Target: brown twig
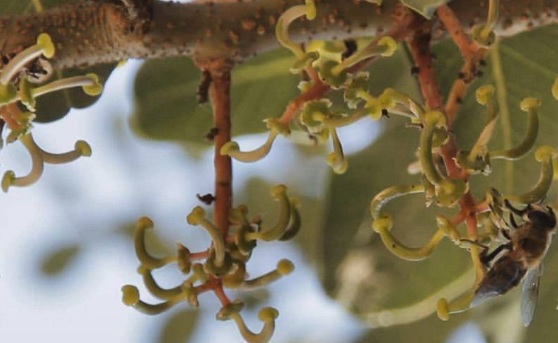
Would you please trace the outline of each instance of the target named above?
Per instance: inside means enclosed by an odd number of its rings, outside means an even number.
[[[455,80],[449,93],[445,108],[448,124],[451,127],[456,117],[462,100],[465,96],[469,85],[478,74],[478,65],[486,53],[487,49],[479,47],[476,43],[472,42],[454,12],[448,6],[444,5],[438,8],[437,13],[441,21],[459,49],[464,59],[464,64],[459,73],[459,77]]]
[[[214,117],[214,126],[218,131],[214,138],[215,150],[214,156],[215,178],[214,224],[222,231],[223,237],[227,237],[229,226],[229,214],[232,204],[232,165],[231,158],[227,155],[221,155],[220,152],[222,146],[231,140],[231,121],[230,117],[231,111],[230,97],[231,75],[230,71],[232,66],[228,61],[217,61],[208,69],[211,74],[212,82],[209,89]]]
[[[436,75],[433,64],[432,54],[430,49],[431,37],[431,31],[432,27],[431,22],[425,21],[416,30],[416,31],[409,39],[408,44],[415,64],[418,69],[418,73],[417,75],[423,97],[427,108],[431,110],[443,110],[443,99],[436,79]]]

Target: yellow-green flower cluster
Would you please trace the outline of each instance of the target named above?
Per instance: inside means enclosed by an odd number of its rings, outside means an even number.
[[[491,159],[516,160],[523,157],[534,147],[539,127],[538,109],[541,105],[540,100],[530,97],[523,99],[520,104],[521,110],[527,113],[527,133],[517,145],[509,149],[497,150],[489,150],[489,144],[495,130],[499,109],[494,98],[495,90],[491,85],[478,87],[476,94],[477,102],[487,108],[487,118],[484,127],[470,150],[458,150],[451,162],[455,162],[453,173],[449,171],[445,165],[437,162],[442,153],[442,148],[450,134],[446,126],[446,118],[442,112],[423,109],[408,98],[391,90],[387,90],[383,93],[390,95],[384,106],[392,110],[397,106],[403,106],[414,124],[421,129],[418,153],[418,162],[421,175],[421,182],[414,185],[391,186],[376,195],[370,205],[370,212],[373,220],[372,228],[380,237],[387,249],[400,258],[413,261],[417,261],[429,257],[444,237],[449,238],[458,247],[469,250],[476,273],[476,278],[472,287],[468,289],[458,298],[450,301],[444,298],[439,300],[437,309],[439,318],[447,320],[450,314],[464,311],[470,307],[478,286],[485,276],[487,266],[480,260],[480,251],[498,236],[499,228],[507,226],[503,218],[504,212],[509,210],[503,204],[511,202],[527,205],[541,202],[546,198],[555,174],[554,161],[558,156],[558,149],[548,146],[542,146],[536,149],[534,154],[535,160],[541,164],[540,177],[533,187],[523,194],[502,196],[497,190],[492,188],[487,191],[485,200],[477,204],[469,193],[469,178],[475,175],[486,175],[492,172]],[[413,194],[424,194],[427,207],[433,202],[440,207],[452,208],[459,203],[462,211],[450,218],[440,214],[436,218],[436,229],[431,239],[423,247],[411,247],[399,241],[391,232],[394,222],[393,216],[384,210],[386,204],[399,197]],[[464,238],[459,230],[459,225],[467,222],[467,233]],[[358,89],[350,92],[349,97],[354,98],[358,96]],[[558,89],[558,77],[552,90]]]
[[[101,94],[102,88],[96,75],[90,74],[83,76],[78,76],[57,80],[44,84],[37,84],[36,78],[29,72],[27,65],[40,61],[47,65],[46,59],[52,58],[55,53],[55,47],[49,35],[44,33],[38,36],[36,44],[18,53],[6,64],[2,68],[0,72],[0,118],[6,125],[10,132],[7,137],[7,142],[11,143],[17,140],[21,142],[31,155],[32,163],[31,171],[25,176],[17,177],[12,170],[5,172],[1,182],[2,190],[6,193],[11,186],[27,186],[37,181],[42,174],[45,163],[58,164],[70,162],[82,156],[91,156],[91,149],[87,143],[83,141],[76,142],[75,149],[67,153],[55,154],[45,151],[36,144],[30,131],[37,111],[36,104],[36,98],[45,94],[73,87],[81,87],[86,94],[94,96]],[[38,83],[44,83],[45,79]],[[20,110],[25,107],[26,111]]]
[[[162,258],[152,256],[146,248],[145,237],[146,231],[153,229],[153,223],[148,217],[141,218],[137,223],[135,237],[135,250],[140,263],[138,271],[142,276],[144,284],[151,294],[163,301],[156,304],[149,304],[140,299],[139,291],[135,286],[127,285],[122,288],[124,303],[148,314],[158,314],[181,302],[186,302],[195,307],[199,306],[198,296],[204,292],[213,291],[219,299],[223,306],[217,314],[217,320],[232,320],[236,323],[243,338],[249,342],[268,342],[273,333],[278,312],[273,308],[263,308],[260,313],[260,320],[264,323],[261,332],[255,333],[248,329],[240,313],[244,305],[241,300],[229,301],[224,292],[224,288],[244,290],[265,286],[292,272],[295,266],[287,259],[280,260],[274,270],[254,278],[248,278],[247,264],[258,241],[290,240],[298,232],[301,223],[296,200],[288,197],[285,185],[278,185],[272,189],[271,196],[279,202],[279,215],[274,225],[267,227],[259,220],[248,220],[248,207],[241,205],[231,210],[229,221],[230,225],[226,235],[209,220],[203,208],[195,207],[187,217],[187,222],[191,225],[199,226],[209,233],[212,243],[210,248],[205,251],[193,253],[182,244],[178,244],[175,255]],[[173,288],[164,288],[158,285],[152,274],[153,270],[161,268],[175,262],[178,268],[187,278],[179,285]]]

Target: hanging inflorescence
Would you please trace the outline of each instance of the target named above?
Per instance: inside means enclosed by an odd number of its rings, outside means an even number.
[[[449,118],[444,108],[430,108],[400,91],[390,88],[376,95],[370,93],[369,84],[373,75],[361,70],[361,66],[373,59],[390,57],[395,51],[398,45],[388,32],[350,51],[339,49],[329,42],[314,50],[295,43],[289,38],[288,29],[293,20],[304,17],[311,21],[317,12],[312,2],[297,6],[286,11],[278,21],[276,32],[278,41],[295,55],[296,60],[290,71],[304,76],[299,85],[302,94],[290,104],[280,118],[272,118],[265,120],[269,131],[268,138],[261,147],[252,151],[241,151],[237,142],[228,142],[220,152],[242,162],[253,162],[267,156],[276,137],[290,135],[292,123],[318,141],[331,141],[332,150],[326,158],[334,173],[343,174],[349,166],[337,129],[354,124],[365,118],[375,120],[393,115],[406,117],[409,126],[420,130],[416,161],[408,170],[419,176],[417,184],[392,186],[375,195],[370,205],[373,231],[378,234],[388,250],[403,259],[415,261],[427,258],[444,238],[449,238],[457,247],[469,250],[476,273],[476,278],[470,290],[454,301],[440,300],[438,306],[438,316],[447,320],[450,313],[462,311],[469,308],[479,285],[485,276],[488,266],[481,257],[491,242],[496,239],[501,225],[503,212],[511,211],[504,204],[512,203],[527,205],[541,202],[545,199],[554,176],[553,162],[557,155],[557,150],[546,145],[535,150],[535,160],[541,164],[540,177],[531,190],[523,194],[502,194],[496,189],[486,190],[486,198],[477,202],[470,193],[470,177],[492,174],[492,161],[502,159],[514,161],[524,157],[534,148],[539,128],[539,114],[540,100],[530,97],[523,99],[518,107],[526,114],[527,129],[524,137],[511,149],[493,149],[490,144],[498,119],[499,110],[493,85],[484,85],[477,88],[476,97],[478,104],[486,108],[486,122],[475,143],[468,149],[459,149],[452,137],[454,117]],[[394,218],[384,210],[385,204],[399,197],[412,194],[423,194],[425,205],[459,210],[455,216],[439,215],[434,219],[436,231],[424,247],[408,247],[391,234]],[[466,60],[461,82],[470,83],[478,74],[475,67],[480,64],[483,55],[496,39],[493,31],[498,19],[498,1],[490,0],[486,22],[472,27],[470,43],[462,53]],[[324,88],[332,94],[340,92],[345,106],[334,106],[334,96],[325,96]],[[553,94],[558,97],[558,80],[553,89]],[[461,226],[466,226],[466,234],[461,233]],[[453,97],[461,99],[464,94]],[[449,146],[456,147],[444,151]]]
[[[152,230],[155,224],[146,216],[137,221],[135,236],[135,250],[140,263],[138,273],[142,276],[144,284],[151,294],[163,301],[158,304],[150,304],[140,300],[139,291],[135,286],[127,285],[122,288],[124,303],[150,315],[158,314],[181,302],[185,302],[194,307],[199,307],[199,294],[213,291],[223,306],[216,315],[217,320],[233,320],[246,342],[268,342],[274,331],[278,311],[270,306],[260,310],[259,318],[263,323],[263,327],[259,333],[255,333],[248,329],[241,315],[245,303],[240,300],[230,301],[224,291],[225,289],[240,290],[249,290],[267,285],[292,272],[295,266],[287,259],[280,260],[274,270],[250,279],[247,266],[258,241],[284,241],[293,238],[299,230],[301,223],[296,200],[287,196],[285,185],[277,185],[272,190],[271,195],[279,204],[279,215],[274,225],[266,226],[260,218],[249,220],[248,215],[248,208],[242,205],[232,209],[229,220],[230,225],[226,235],[207,218],[205,210],[201,207],[195,207],[186,218],[188,224],[201,227],[210,235],[212,244],[206,251],[192,252],[179,242],[175,255],[162,258],[152,256],[146,248],[145,239],[146,230]],[[159,286],[153,276],[152,271],[173,263],[187,277],[181,284],[169,289]]]
[[[349,57],[343,58],[343,50],[339,50],[332,46],[323,46],[317,50],[306,50],[290,38],[288,32],[289,25],[296,19],[304,17],[311,21],[316,15],[316,9],[312,1],[307,1],[306,5],[294,6],[283,13],[277,22],[276,35],[279,42],[293,53],[296,59],[290,70],[294,73],[301,73],[306,77],[298,84],[301,91],[301,101],[291,104],[281,118],[269,118],[265,120],[269,133],[268,138],[262,146],[252,151],[241,151],[238,143],[231,141],[222,147],[221,154],[230,156],[234,159],[243,162],[255,162],[265,157],[271,149],[273,143],[278,136],[289,136],[291,132],[291,122],[293,121],[313,138],[324,141],[331,140],[332,151],[327,157],[327,162],[335,173],[342,174],[347,170],[348,164],[337,132],[338,128],[352,124],[363,118],[369,117],[375,120],[381,118],[388,108],[395,107],[399,93],[390,89],[377,98],[368,92],[368,74],[364,72],[350,73],[350,68],[361,62],[375,58],[392,56],[396,49],[396,41],[388,36],[382,37],[357,50]],[[332,102],[329,98],[312,98],[312,90],[322,86],[343,93],[348,111],[333,111]]]
[[[48,60],[55,55],[55,47],[48,34],[43,33],[38,36],[36,44],[10,57],[6,58],[0,72],[0,147],[2,143],[2,132],[5,126],[10,130],[6,139],[7,143],[18,141],[22,143],[31,156],[32,164],[31,172],[24,176],[18,176],[11,170],[5,172],[1,182],[2,191],[7,192],[11,186],[27,186],[36,182],[42,174],[45,164],[60,164],[70,162],[82,156],[91,156],[91,147],[84,141],[76,142],[74,150],[66,153],[57,154],[48,152],[40,148],[34,140],[31,131],[33,121],[37,114],[36,98],[42,95],[70,88],[81,87],[86,94],[93,96],[100,95],[102,88],[97,76],[93,74],[71,77],[47,82],[53,74]]]
[[[416,105],[405,95],[399,94],[397,98],[407,113],[412,112],[411,125],[421,129],[417,153],[419,159],[410,169],[421,177],[417,184],[392,186],[378,193],[371,202],[372,229],[379,235],[386,248],[395,255],[408,261],[418,261],[429,257],[441,241],[447,237],[458,247],[469,251],[475,272],[475,279],[472,286],[459,297],[452,301],[442,298],[438,300],[437,312],[440,319],[448,320],[450,314],[460,312],[478,304],[480,286],[485,278],[490,267],[486,259],[488,249],[491,243],[497,241],[500,231],[507,237],[505,231],[514,225],[513,214],[526,214],[528,210],[516,210],[520,208],[531,209],[533,204],[540,204],[545,200],[554,177],[554,162],[558,154],[558,150],[549,146],[541,146],[535,150],[534,159],[541,164],[540,175],[534,186],[524,194],[503,194],[494,188],[486,189],[484,200],[476,201],[470,191],[470,177],[492,174],[492,161],[499,159],[515,161],[524,157],[534,148],[539,131],[539,109],[541,102],[538,98],[527,97],[520,102],[519,107],[526,114],[527,128],[523,137],[514,147],[507,149],[496,149],[489,146],[498,120],[499,110],[494,87],[490,85],[483,85],[476,89],[476,101],[486,108],[486,118],[484,126],[474,144],[468,149],[455,148],[455,153],[449,154],[442,149],[450,143],[452,129],[445,113]],[[387,203],[397,198],[414,194],[423,194],[426,206],[434,205],[439,208],[459,209],[454,216],[439,215],[434,219],[436,229],[428,242],[423,247],[410,247],[402,243],[392,234],[393,216],[384,209]],[[486,24],[476,25],[472,31],[473,46],[484,49],[490,46],[495,40],[493,30],[497,17],[498,1],[490,1],[489,12]],[[558,78],[551,89],[554,96],[558,100]],[[495,290],[489,295],[480,294],[484,298],[501,294],[508,290]],[[513,249],[512,242],[496,251]],[[510,218],[511,224],[504,219],[505,213]],[[448,164],[453,164],[454,170],[448,170]],[[530,313],[527,317],[526,326],[530,321]],[[460,232],[464,226],[466,234]],[[523,220],[531,220],[525,216]]]

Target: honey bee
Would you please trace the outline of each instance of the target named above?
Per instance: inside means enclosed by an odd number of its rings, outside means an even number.
[[[518,285],[520,281],[524,279],[521,298],[521,315],[524,326],[528,326],[532,320],[538,295],[540,277],[542,273],[542,261],[547,251],[556,228],[557,221],[555,213],[551,207],[538,204],[530,204],[521,210],[514,208],[506,199],[505,206],[511,213],[507,228],[502,228],[501,232],[508,242],[499,246],[489,253],[487,247],[481,254],[481,260],[489,269],[486,275],[477,288],[471,305],[475,306],[493,297],[504,294]],[[522,225],[517,225],[513,215],[518,216],[523,219]],[[491,263],[497,256],[501,256],[492,263]]]

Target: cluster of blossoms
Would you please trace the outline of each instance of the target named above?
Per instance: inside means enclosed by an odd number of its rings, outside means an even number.
[[[44,167],[44,163],[55,164],[68,163],[82,156],[91,156],[91,147],[85,141],[77,141],[74,150],[69,152],[58,154],[48,152],[40,148],[34,140],[31,131],[33,121],[37,114],[36,98],[42,95],[74,87],[81,87],[86,94],[93,96],[99,95],[102,91],[102,86],[95,74],[65,78],[47,82],[53,74],[48,61],[55,53],[55,47],[49,35],[44,33],[38,36],[36,44],[23,50],[7,60],[1,68],[0,79],[0,135],[6,125],[10,131],[6,139],[8,144],[19,140],[30,154],[32,162],[32,168],[28,175],[18,177],[10,170],[5,172],[1,182],[2,191],[7,192],[11,186],[27,186],[36,182],[42,174]]]
[[[287,259],[280,260],[274,270],[255,278],[249,278],[247,266],[258,241],[284,241],[293,238],[299,230],[301,223],[296,200],[288,197],[284,184],[273,187],[271,194],[274,199],[279,202],[279,214],[276,223],[270,227],[265,226],[260,218],[249,220],[247,207],[243,205],[234,208],[231,212],[229,220],[230,225],[226,235],[207,218],[205,210],[201,207],[195,207],[187,217],[188,224],[203,227],[211,238],[212,244],[209,249],[199,252],[192,252],[182,244],[177,245],[176,255],[162,258],[154,257],[147,251],[145,241],[145,231],[154,227],[153,221],[146,217],[138,219],[135,236],[135,250],[140,263],[138,271],[142,276],[144,284],[151,294],[164,301],[157,304],[150,304],[140,300],[139,291],[135,286],[127,285],[122,288],[124,303],[146,314],[158,314],[181,302],[185,302],[194,307],[199,307],[198,295],[209,291],[213,291],[223,306],[216,315],[217,320],[233,320],[246,342],[268,342],[275,330],[275,319],[278,315],[278,311],[271,307],[263,308],[258,315],[263,324],[263,329],[257,334],[248,329],[241,315],[245,303],[240,300],[230,301],[223,289],[248,290],[267,285],[292,272],[295,266]],[[152,271],[164,267],[175,262],[180,272],[189,276],[180,285],[169,289],[159,286],[152,275]]]
[[[290,104],[280,118],[270,118],[265,121],[269,130],[269,137],[261,147],[252,151],[241,151],[237,142],[230,142],[221,148],[221,153],[243,162],[257,161],[268,154],[274,141],[280,135],[289,136],[292,122],[318,141],[331,140],[332,151],[326,158],[334,173],[343,174],[349,165],[336,129],[359,122],[363,117],[375,120],[394,114],[409,119],[409,127],[421,129],[417,152],[418,160],[409,167],[409,171],[420,176],[420,182],[412,185],[391,186],[375,196],[370,205],[370,212],[373,220],[372,228],[380,237],[388,250],[406,260],[422,260],[430,255],[443,238],[447,237],[459,247],[469,250],[476,275],[473,286],[468,288],[461,297],[452,302],[442,298],[438,304],[438,316],[447,321],[450,313],[462,311],[470,307],[476,290],[487,273],[487,265],[479,258],[483,249],[496,240],[499,231],[496,224],[502,221],[502,204],[512,202],[525,205],[541,202],[545,199],[554,176],[553,162],[558,153],[554,147],[540,146],[535,152],[535,160],[541,163],[540,178],[529,192],[518,195],[510,194],[502,195],[495,189],[486,190],[484,200],[476,201],[470,193],[470,177],[477,175],[489,175],[492,171],[491,162],[498,159],[519,160],[534,148],[539,129],[539,99],[531,97],[523,99],[519,105],[527,116],[527,132],[517,145],[509,149],[489,149],[489,144],[495,130],[499,112],[497,102],[494,98],[495,90],[492,85],[479,86],[476,92],[476,101],[487,109],[487,120],[474,145],[468,149],[459,149],[452,138],[453,129],[444,110],[429,108],[402,92],[389,88],[376,96],[369,91],[370,74],[360,70],[360,66],[372,59],[392,56],[397,47],[396,41],[386,33],[346,55],[343,49],[339,51],[314,50],[308,51],[291,40],[288,34],[288,27],[297,18],[313,19],[317,10],[309,0],[305,5],[296,6],[286,11],[278,21],[276,33],[279,42],[294,53],[296,61],[290,71],[305,75],[299,86],[302,94]],[[425,246],[416,248],[406,246],[392,235],[393,217],[382,208],[390,201],[402,196],[420,193],[425,195],[425,205],[460,210],[452,217],[440,215],[435,218],[437,230]],[[472,46],[481,56],[495,40],[494,28],[497,22],[498,1],[493,0],[489,3],[487,22],[475,26],[471,31]],[[337,110],[332,96],[325,97],[323,89],[342,93],[344,105],[342,110]],[[468,68],[474,70],[480,59],[470,57]],[[462,235],[458,229],[463,223],[468,234]],[[442,150],[449,145],[456,147],[452,153]],[[558,80],[551,91],[558,97]],[[451,170],[446,166],[452,164]]]

